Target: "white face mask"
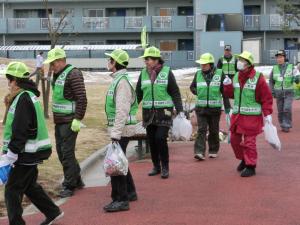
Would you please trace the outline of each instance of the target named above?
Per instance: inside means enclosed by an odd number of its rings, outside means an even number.
[[[238,59],[237,65],[237,69],[240,70],[244,70],[245,68],[245,63],[239,60]]]

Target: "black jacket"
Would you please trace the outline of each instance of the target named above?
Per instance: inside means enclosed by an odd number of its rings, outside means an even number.
[[[198,107],[197,105],[196,109],[197,113],[204,115],[205,114],[220,114],[221,112],[221,107],[217,108],[202,107]],[[230,104],[229,99],[224,97],[223,92],[223,82],[225,78],[225,76],[226,75],[222,74],[220,90],[223,97],[223,100],[225,109],[230,109]],[[209,85],[215,73],[216,68],[213,68],[208,74],[203,73],[204,78],[206,81],[207,85]],[[196,73],[192,82],[190,86],[190,89],[193,94],[197,96],[197,73]]]
[[[37,119],[34,106],[29,95],[25,93],[20,96],[20,97],[18,102],[16,106],[14,119],[12,125],[12,136],[10,141],[8,147],[13,153],[18,154],[18,159],[16,164],[36,164],[42,162],[42,160],[49,158],[51,154],[51,147],[47,150],[35,153],[24,153],[25,143],[26,145],[27,140],[31,139],[35,139],[37,134]],[[21,88],[32,92],[38,97],[40,96],[40,92],[38,91],[34,82],[30,80],[22,83]]]
[[[143,123],[145,127],[146,127],[151,124],[159,126],[171,126],[172,122],[173,108],[165,108],[161,109],[143,109]],[[183,109],[180,91],[178,86],[174,75],[170,69],[168,80],[167,92],[171,97],[175,106],[176,112],[178,113],[183,111]],[[138,104],[142,101],[143,97],[143,92],[141,88],[141,73],[140,75],[137,84],[136,88],[136,92]]]

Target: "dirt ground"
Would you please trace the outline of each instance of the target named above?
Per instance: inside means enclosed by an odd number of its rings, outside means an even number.
[[[107,87],[108,86],[97,83],[87,83],[86,87],[88,99],[88,106],[85,118],[84,117],[83,124],[87,126],[81,130],[77,138],[76,155],[79,161],[82,161],[98,149],[106,145],[109,139],[106,133],[106,122],[104,108],[105,95]],[[61,166],[58,159],[55,148],[54,129],[53,119],[51,114],[47,123],[53,146],[53,153],[49,160],[44,162],[43,164],[39,166],[39,181],[42,185],[52,197],[56,196],[61,179],[63,175]],[[0,81],[0,122],[3,118],[5,108],[2,100],[7,92],[7,84],[5,79],[1,76]],[[0,216],[5,215],[6,211],[4,203],[4,192],[3,187],[0,187]],[[0,129],[1,141],[2,139],[3,128],[1,124]]]

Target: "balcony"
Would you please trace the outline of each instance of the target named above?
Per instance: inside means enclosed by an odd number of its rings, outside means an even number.
[[[105,30],[109,28],[109,18],[107,17],[83,17],[82,20],[83,28],[86,29],[93,31],[96,31]]]
[[[193,32],[194,28],[194,16],[152,16],[152,31],[157,31],[159,32],[166,31],[183,32],[188,31]]]
[[[143,17],[125,17],[125,29],[135,29],[142,28],[144,23],[143,21]]]
[[[260,30],[260,15],[245,15],[244,18],[244,29],[247,30]]]

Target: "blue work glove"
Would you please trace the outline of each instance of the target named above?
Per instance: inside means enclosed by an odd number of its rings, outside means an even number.
[[[73,119],[71,127],[71,130],[74,132],[79,132],[81,127],[81,123],[80,120],[74,119]]]
[[[10,171],[14,162],[17,161],[18,157],[18,155],[13,153],[9,150],[8,150],[7,154],[3,154],[0,159],[0,185],[2,185],[6,183],[8,179]]]

